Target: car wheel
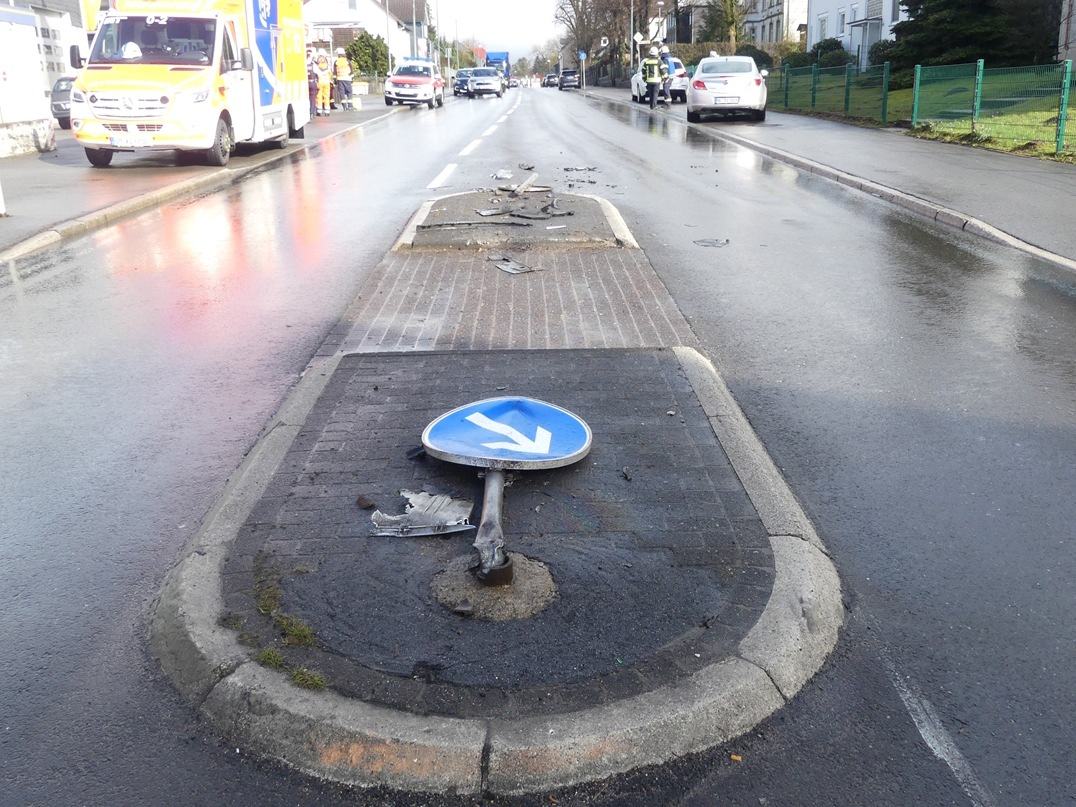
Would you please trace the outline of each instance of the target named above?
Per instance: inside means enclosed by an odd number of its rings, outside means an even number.
[[[436,97],[436,106],[440,107],[444,107],[444,96],[443,92]]]
[[[695,123],[701,122],[701,113],[700,113],[689,108],[686,113],[688,122]]]
[[[503,90],[502,92],[497,92],[496,94],[498,98],[501,98],[503,94]]]
[[[766,111],[764,107],[763,109],[754,111],[754,119],[760,122],[765,121],[766,117]]]
[[[385,102],[386,106],[392,106],[393,102],[391,98],[385,97]]]
[[[206,161],[210,166],[222,167],[227,166],[233,146],[231,130],[226,120],[222,116],[218,121],[214,141],[214,145],[205,152]]]
[[[68,130],[71,128],[71,122],[70,118],[59,118],[58,122],[61,129]]]
[[[435,105],[435,98],[431,97],[427,102],[428,109],[434,109]]]
[[[113,152],[109,150],[101,149],[85,148],[85,152],[88,160],[95,167],[106,167],[112,162]]]

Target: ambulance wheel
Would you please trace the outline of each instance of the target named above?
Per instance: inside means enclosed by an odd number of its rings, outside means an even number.
[[[223,117],[218,120],[213,146],[205,152],[206,161],[210,166],[222,167],[226,166],[229,160],[233,145],[230,126]]]
[[[110,165],[113,155],[112,151],[104,149],[96,149],[86,147],[85,151],[88,161],[95,167],[106,167]]]
[[[289,108],[288,113],[288,133],[290,138],[297,139],[304,139],[304,127],[300,127],[296,128],[294,125],[295,119],[294,109]]]

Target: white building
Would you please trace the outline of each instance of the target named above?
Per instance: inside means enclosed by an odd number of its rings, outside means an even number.
[[[753,43],[757,46],[772,45],[784,41],[800,41],[802,33],[806,27],[808,16],[808,0],[748,0],[747,12],[745,16],[744,41]]]
[[[861,67],[869,66],[868,55],[870,47],[880,40],[893,39],[892,28],[896,23],[907,19],[906,11],[901,6],[899,0],[809,0],[807,41],[806,46],[808,50],[823,39],[836,38],[841,41],[845,49],[856,57],[856,63]]]
[[[424,57],[430,55],[428,36],[428,10],[426,0],[320,0],[305,0],[303,8],[308,42],[325,42],[333,48],[344,47],[364,31],[387,41],[393,64],[400,59],[415,55]]]

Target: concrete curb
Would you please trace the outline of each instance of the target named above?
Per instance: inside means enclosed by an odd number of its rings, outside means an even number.
[[[231,541],[254,506],[339,361],[339,356],[312,365],[214,506],[155,599],[151,621],[151,646],[171,680],[234,743],[318,777],[362,787],[382,785],[407,791],[520,794],[592,781],[709,748],[745,733],[776,711],[816,673],[835,643],[843,618],[839,577],[809,523],[711,364],[690,347],[675,350],[721,443],[734,445],[729,458],[768,527],[794,525],[798,531],[771,535],[776,571],[773,593],[760,619],[740,644],[740,652],[702,670],[682,682],[602,707],[513,721],[418,716],[296,686],[283,674],[252,663],[232,631],[222,628],[221,574]]]

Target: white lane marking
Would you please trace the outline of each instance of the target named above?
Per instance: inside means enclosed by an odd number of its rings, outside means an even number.
[[[457,167],[457,164],[453,163],[447,165],[437,176],[433,181],[426,186],[427,189],[433,189],[441,187],[447,179]]]
[[[507,114],[501,116],[497,121],[498,124],[503,123],[507,120],[508,116],[509,113],[505,113]]]
[[[881,658],[889,679],[895,688],[924,741],[936,756],[948,766],[966,794],[976,807],[995,807],[996,802],[978,779],[968,760],[962,754],[930,702],[921,694],[913,681],[901,675],[883,650]]]
[[[458,156],[467,156],[473,152],[481,143],[481,139],[476,139],[458,153]]]
[[[496,125],[491,125],[482,135],[482,137],[486,137],[491,135],[496,131],[497,127]]]

